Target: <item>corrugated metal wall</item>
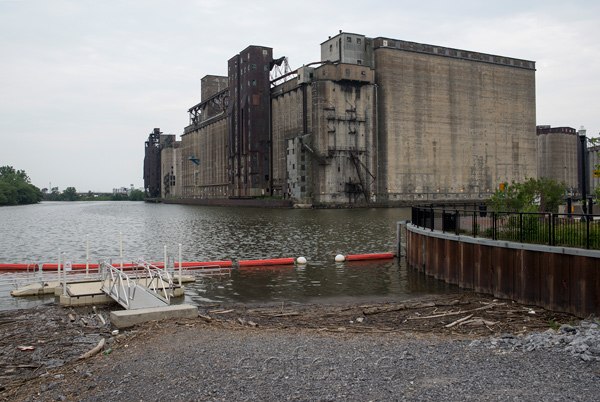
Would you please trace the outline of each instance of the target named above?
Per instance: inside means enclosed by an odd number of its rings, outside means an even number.
[[[427,274],[456,285],[501,298],[514,300],[520,303],[540,306],[550,310],[566,312],[583,318],[600,313],[600,258],[587,255],[579,255],[563,254],[554,252],[503,247],[500,241],[497,246],[458,241],[445,238],[430,236],[407,229],[407,260],[410,265]]]

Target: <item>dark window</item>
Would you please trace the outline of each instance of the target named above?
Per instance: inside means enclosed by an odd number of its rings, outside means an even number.
[[[351,37],[347,37],[347,42],[351,43],[352,42],[352,38]]]

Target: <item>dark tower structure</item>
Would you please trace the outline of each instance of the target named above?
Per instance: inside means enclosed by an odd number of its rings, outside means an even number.
[[[161,133],[159,128],[154,128],[153,132],[149,134],[148,140],[145,143],[144,174],[144,187],[146,196],[152,198],[159,198],[161,195],[161,178],[160,137]]]
[[[272,61],[272,48],[257,46],[249,46],[239,54],[230,59],[228,63],[229,91],[229,110],[230,118],[228,151],[229,197],[234,198],[255,197],[265,195],[271,195],[270,158],[270,79],[269,75]]]

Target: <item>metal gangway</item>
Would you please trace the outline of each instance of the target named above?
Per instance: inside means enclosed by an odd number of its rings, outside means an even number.
[[[140,259],[130,272],[125,272],[122,268],[113,266],[109,261],[101,261],[99,264],[99,271],[102,282],[102,291],[103,291],[126,309],[135,309],[161,307],[169,305],[171,299],[174,295],[175,286],[171,276],[166,268],[161,268],[146,262]]]

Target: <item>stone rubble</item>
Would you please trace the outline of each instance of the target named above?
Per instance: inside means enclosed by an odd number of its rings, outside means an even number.
[[[508,353],[516,351],[530,352],[536,350],[550,349],[561,350],[584,361],[600,361],[600,320],[596,318],[591,317],[575,326],[567,324],[562,325],[558,330],[549,329],[542,333],[534,332],[526,335],[520,334],[516,336],[512,334],[507,333],[497,337],[493,337],[486,341],[476,340],[471,342],[470,347],[483,346],[488,346],[489,348],[496,349],[501,353]]]

